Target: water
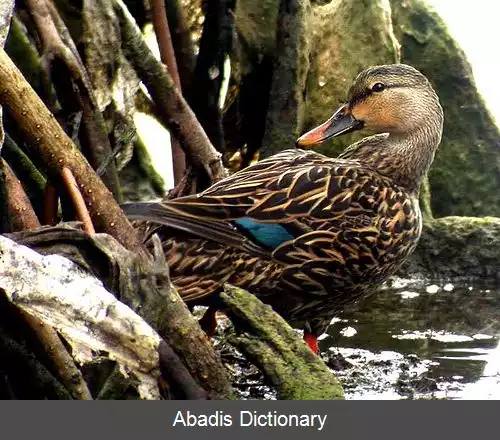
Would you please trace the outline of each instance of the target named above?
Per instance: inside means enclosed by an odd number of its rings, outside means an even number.
[[[476,285],[454,285],[450,283],[435,284],[412,280],[395,280],[387,287],[371,298],[362,302],[333,321],[327,334],[321,338],[320,347],[326,362],[335,372],[344,385],[347,399],[360,399],[445,398],[450,399],[500,399],[500,288]]]

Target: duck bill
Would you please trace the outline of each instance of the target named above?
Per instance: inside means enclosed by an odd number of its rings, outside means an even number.
[[[344,105],[334,113],[332,117],[322,124],[306,133],[299,138],[296,143],[299,147],[309,147],[323,142],[333,137],[337,136],[362,128],[363,124],[362,122],[355,119],[347,105]]]

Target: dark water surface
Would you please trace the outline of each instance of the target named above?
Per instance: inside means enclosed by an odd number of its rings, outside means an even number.
[[[500,399],[500,288],[477,284],[457,285],[450,283],[434,284],[430,282],[400,279],[333,321],[327,335],[323,335],[320,346],[324,359],[339,377],[343,384],[348,399],[443,398],[448,399]]]
[[[361,302],[333,320],[328,332],[320,338],[321,356],[343,384],[346,399],[500,399],[500,286],[493,287],[485,284],[459,284],[397,279],[370,298]],[[234,376],[234,384],[240,398],[276,399],[276,392],[265,384],[263,375],[229,344],[218,338],[216,343],[227,366]]]

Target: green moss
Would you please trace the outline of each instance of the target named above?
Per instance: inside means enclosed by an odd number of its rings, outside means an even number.
[[[261,56],[273,56],[276,46],[276,24],[278,16],[279,6],[279,2],[272,0],[262,0],[258,2],[251,0],[239,0],[237,4],[235,20],[236,27],[239,37],[243,39],[247,47],[252,49]]]
[[[401,272],[401,275],[420,275],[426,277],[442,279],[487,280],[500,280],[500,219],[493,217],[467,217],[449,216],[425,222],[421,239],[414,255],[410,258]]]
[[[228,340],[247,356],[249,360],[262,370],[268,381],[276,387],[280,399],[294,400],[343,399],[343,393],[340,383],[319,357],[314,355],[301,339],[299,335],[277,314],[268,305],[264,305],[258,298],[243,290],[232,286],[226,286],[221,298],[228,310],[229,316],[236,328],[238,334]]]

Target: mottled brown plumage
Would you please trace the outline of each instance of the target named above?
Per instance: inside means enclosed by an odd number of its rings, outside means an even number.
[[[149,230],[160,233],[170,268],[172,280],[187,303],[209,303],[226,282],[245,288],[269,304],[289,322],[316,337],[323,332],[334,315],[347,305],[370,293],[400,266],[417,245],[422,225],[418,201],[419,186],[432,161],[441,136],[443,117],[437,96],[424,76],[411,67],[403,65],[371,67],[358,75],[348,93],[347,102],[325,123],[300,138],[298,146],[310,146],[345,132],[363,128],[376,134],[348,147],[338,158],[333,159],[311,151],[288,150],[261,161],[219,182],[200,194],[159,203],[130,204],[125,206],[126,213],[133,219],[147,220],[158,227]]]

